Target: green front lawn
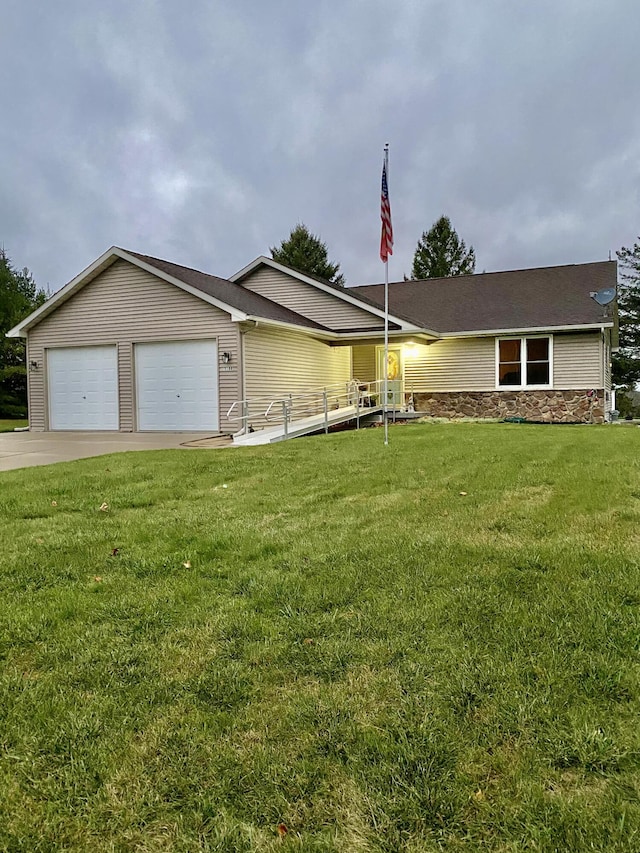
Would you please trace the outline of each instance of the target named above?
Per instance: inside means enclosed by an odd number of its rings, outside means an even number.
[[[13,431],[15,428],[24,427],[28,426],[28,419],[0,419],[0,433]]]
[[[15,851],[441,851],[632,851],[640,849],[640,432],[609,427],[545,427],[467,424],[395,426],[385,449],[380,429],[303,439],[266,448],[133,453],[0,474],[0,651],[0,849]]]

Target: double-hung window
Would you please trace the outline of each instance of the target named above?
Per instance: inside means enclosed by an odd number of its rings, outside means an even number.
[[[496,379],[498,388],[543,388],[550,387],[552,380],[552,338],[548,336],[531,336],[533,337],[499,338],[496,342]]]

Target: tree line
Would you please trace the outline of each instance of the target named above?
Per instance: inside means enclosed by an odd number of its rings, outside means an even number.
[[[46,296],[43,290],[37,288],[35,281],[27,268],[17,269],[13,266],[4,249],[0,249],[0,418],[27,418],[27,373],[25,361],[25,341],[21,338],[6,338],[6,332],[17,324],[26,316],[45,301]]]

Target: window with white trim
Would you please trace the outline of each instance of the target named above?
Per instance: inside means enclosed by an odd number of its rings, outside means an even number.
[[[496,345],[496,381],[498,388],[534,388],[547,387],[551,386],[552,366],[552,336],[533,336],[514,338],[498,338]]]

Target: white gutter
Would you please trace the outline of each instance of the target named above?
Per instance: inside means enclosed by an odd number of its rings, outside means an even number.
[[[604,324],[600,323],[533,327],[528,327],[454,332],[440,332],[438,337],[445,338],[477,337],[486,336],[494,336],[498,335],[540,333],[566,331],[599,330],[605,327],[611,327],[615,324],[613,322]]]

